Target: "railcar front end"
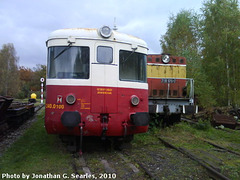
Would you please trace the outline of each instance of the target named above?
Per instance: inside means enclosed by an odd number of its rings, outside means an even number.
[[[109,27],[105,26],[100,29],[63,29],[52,32],[47,41],[48,52],[47,65],[46,94],[46,102],[45,125],[46,129],[49,134],[55,134],[81,136],[115,136],[124,137],[138,133],[142,133],[147,131],[149,122],[148,107],[148,87],[146,73],[146,62],[147,46],[145,42],[141,39],[111,30]]]

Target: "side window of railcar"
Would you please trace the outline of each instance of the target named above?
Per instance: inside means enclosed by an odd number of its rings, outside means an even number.
[[[111,64],[113,61],[113,51],[112,47],[102,46],[98,46],[97,49],[97,62],[101,63],[102,64]]]
[[[129,51],[121,50],[120,49],[119,56],[119,77],[121,81],[129,81],[142,82],[146,82],[146,63],[147,59],[145,54],[138,53]]]
[[[47,74],[48,78],[57,79],[89,79],[89,47],[64,46],[58,46],[54,47],[49,47],[48,52],[48,65]]]

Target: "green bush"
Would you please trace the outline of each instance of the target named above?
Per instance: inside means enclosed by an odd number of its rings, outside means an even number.
[[[200,130],[206,131],[210,129],[211,128],[211,124],[210,121],[206,120],[199,120],[197,124],[194,125],[194,127],[195,129]]]

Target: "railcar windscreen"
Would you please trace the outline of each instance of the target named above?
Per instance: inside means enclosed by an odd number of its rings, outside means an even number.
[[[59,79],[89,79],[89,47],[64,46],[57,46],[53,47],[49,47],[48,52],[48,70],[47,74],[48,78]]]
[[[145,82],[147,81],[146,76],[146,56],[147,55],[143,54],[129,51],[121,50],[120,49],[119,58],[119,76],[121,81],[128,81],[141,82]]]

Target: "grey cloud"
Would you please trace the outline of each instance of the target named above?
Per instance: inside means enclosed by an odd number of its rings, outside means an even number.
[[[0,46],[6,43],[13,43],[15,47],[17,54],[20,58],[19,65],[29,67],[31,68],[36,66],[36,64],[46,64],[46,51],[45,42],[50,32],[61,28],[82,27],[97,28],[103,25],[109,25],[113,27],[114,16],[117,20],[118,31],[136,36],[145,40],[148,44],[150,53],[160,53],[160,47],[159,42],[160,36],[164,34],[166,30],[166,24],[171,13],[177,13],[183,8],[199,10],[202,3],[199,1],[184,0],[180,1],[168,0],[170,1],[156,0],[79,0],[25,0],[21,1],[17,0],[0,0],[0,36]]]

